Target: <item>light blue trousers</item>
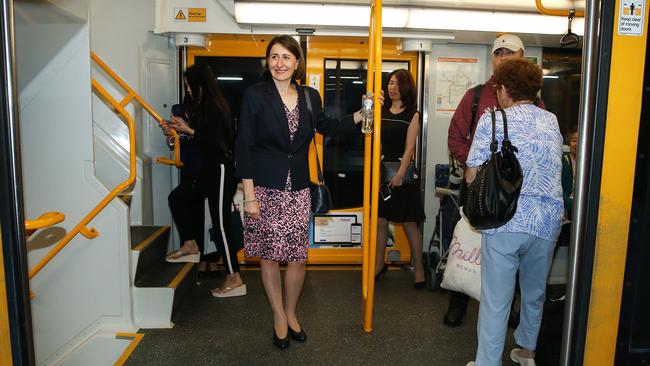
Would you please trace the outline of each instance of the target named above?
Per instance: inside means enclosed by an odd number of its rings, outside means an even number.
[[[535,350],[541,320],[548,273],[550,269],[555,242],[520,233],[499,233],[492,235],[483,234],[481,256],[481,294],[478,325],[478,347],[475,366],[498,366],[502,364],[502,356],[511,304],[514,295],[516,275],[519,269],[519,283],[521,295],[520,323],[514,333],[515,340],[518,345],[531,350]]]

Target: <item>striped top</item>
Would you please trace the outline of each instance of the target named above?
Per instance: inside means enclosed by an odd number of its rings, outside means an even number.
[[[563,201],[561,179],[563,141],[555,115],[531,104],[511,106],[505,109],[508,123],[508,132],[511,142],[518,150],[517,156],[523,172],[523,182],[516,212],[511,220],[500,228],[484,230],[483,233],[490,234],[503,232],[527,234],[547,240],[556,241],[560,230],[563,213]],[[487,112],[481,116],[477,126],[467,161],[468,167],[478,167],[490,157],[489,147],[491,139],[491,114]],[[496,112],[496,138],[500,144],[503,139],[503,126],[501,112]]]

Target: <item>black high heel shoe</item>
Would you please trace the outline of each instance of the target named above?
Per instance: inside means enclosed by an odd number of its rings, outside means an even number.
[[[379,279],[380,277],[384,276],[388,269],[388,265],[386,264],[384,264],[382,268],[375,276],[375,280]]]
[[[307,338],[307,336],[303,329],[302,329],[298,332],[294,331],[289,325],[288,330],[288,335],[294,340],[302,343],[306,342]]]
[[[277,334],[274,327],[273,332],[273,342],[274,346],[281,350],[283,350],[289,347],[289,334],[284,338],[280,339],[277,335]]]
[[[426,286],[426,280],[424,281],[418,282],[414,282],[414,287],[416,290],[420,290],[425,288]]]

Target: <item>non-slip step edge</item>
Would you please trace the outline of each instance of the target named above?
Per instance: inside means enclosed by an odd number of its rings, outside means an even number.
[[[143,251],[149,246],[154,243],[157,238],[165,234],[170,230],[170,226],[131,226],[131,244],[132,250]]]

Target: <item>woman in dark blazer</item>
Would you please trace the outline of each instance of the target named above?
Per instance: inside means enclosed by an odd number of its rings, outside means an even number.
[[[245,232],[244,237],[246,255],[260,257],[263,284],[273,312],[274,320],[273,344],[280,349],[285,349],[289,344],[289,337],[300,342],[306,341],[306,335],[296,316],[296,308],[304,280],[309,240],[310,205],[308,152],[315,130],[326,135],[353,133],[357,131],[355,124],[361,121],[361,114],[357,112],[340,120],[328,118],[322,111],[320,95],[315,89],[298,85],[296,79],[305,80],[305,63],[300,46],[292,37],[282,35],[271,40],[266,50],[266,80],[250,87],[244,92],[236,147],[236,175],[242,179],[244,187]],[[278,262],[287,262],[283,290]],[[311,110],[305,95],[309,96]]]

